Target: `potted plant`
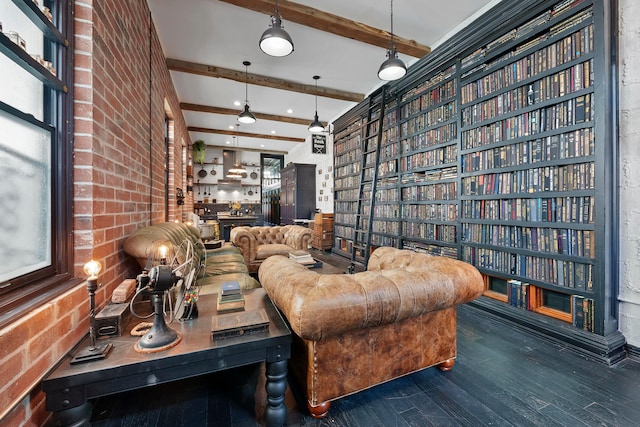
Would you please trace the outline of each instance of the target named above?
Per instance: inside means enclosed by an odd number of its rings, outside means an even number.
[[[193,156],[193,161],[202,164],[205,162],[206,152],[206,145],[204,141],[202,140],[197,140],[192,144]]]

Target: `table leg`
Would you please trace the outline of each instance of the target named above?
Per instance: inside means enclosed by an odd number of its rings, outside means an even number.
[[[84,402],[82,405],[54,412],[52,417],[48,425],[52,427],[79,427],[90,426],[90,420],[91,418],[93,405],[89,402]]]
[[[287,386],[287,368],[288,360],[282,360],[266,364],[266,380],[267,406],[265,415],[267,426],[272,427],[279,427],[285,424],[287,416],[287,409],[284,403],[285,399],[285,394]]]

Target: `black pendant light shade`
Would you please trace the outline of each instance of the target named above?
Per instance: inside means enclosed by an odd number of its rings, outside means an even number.
[[[308,128],[308,130],[312,133],[318,133],[324,131],[324,127],[323,125],[319,120],[317,109],[317,82],[320,77],[320,76],[315,75],[317,76],[312,76],[315,81],[315,112],[314,119],[310,124]]]
[[[254,114],[250,110],[248,98],[248,66],[252,64],[248,61],[244,61],[242,65],[245,65],[245,102],[244,109],[238,116],[237,120],[242,123],[251,124],[256,122],[256,118]]]
[[[271,25],[262,35],[259,42],[259,46],[262,51],[270,56],[281,57],[289,55],[294,49],[293,41],[287,32],[282,27],[282,21],[278,9],[277,0],[276,1],[274,14],[271,18]]]
[[[381,80],[390,81],[396,80],[406,75],[407,69],[403,61],[398,58],[395,44],[393,38],[393,0],[391,0],[391,34],[390,47],[387,51],[387,58],[381,65],[378,71],[378,76]]]

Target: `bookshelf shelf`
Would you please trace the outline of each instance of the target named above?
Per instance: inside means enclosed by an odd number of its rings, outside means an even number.
[[[336,180],[342,180],[347,168],[353,169],[336,188],[336,235],[333,251],[351,256],[354,240],[370,234],[372,247],[386,245],[461,259],[475,265],[485,277],[488,301],[478,301],[477,306],[591,350],[610,363],[620,357],[623,339],[617,331],[617,320],[612,300],[616,294],[616,255],[610,236],[617,225],[616,213],[614,126],[613,50],[608,19],[613,7],[610,0],[528,0],[501,3],[419,62],[400,81],[386,84],[381,101],[372,102],[374,94],[334,123]],[[527,307],[513,307],[507,288],[510,280],[527,289]],[[354,214],[359,200],[370,204]],[[367,258],[357,244],[358,258]],[[544,320],[551,317],[564,326]],[[566,323],[576,332],[567,332]]]

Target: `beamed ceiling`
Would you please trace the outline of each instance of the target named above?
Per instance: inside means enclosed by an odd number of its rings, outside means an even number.
[[[390,1],[368,0],[279,1],[278,6],[284,28],[293,40],[296,49],[289,56],[277,58],[266,55],[258,47],[259,38],[269,25],[276,2],[264,0],[148,0],[152,15],[189,130],[191,140],[202,139],[210,146],[226,147],[235,135],[240,149],[285,153],[309,137],[307,126],[313,119],[317,94],[317,109],[320,120],[325,124],[331,122],[354,106],[383,83],[377,76],[378,67],[385,60],[390,38]],[[414,63],[479,14],[496,4],[499,0],[450,0],[442,3],[419,0],[395,0],[393,4],[393,34],[399,57],[408,65]],[[245,83],[251,109],[258,119],[255,124],[243,124],[238,128],[236,119],[245,102]],[[243,61],[251,61],[246,74]],[[320,76],[316,88],[313,75]]]

